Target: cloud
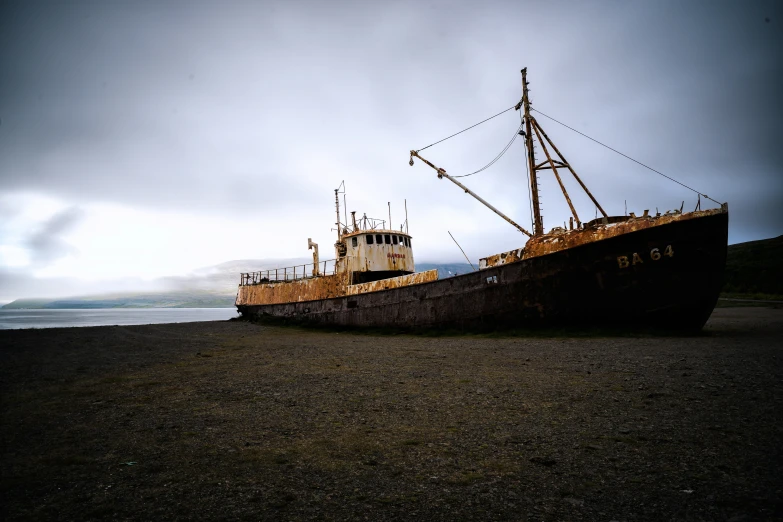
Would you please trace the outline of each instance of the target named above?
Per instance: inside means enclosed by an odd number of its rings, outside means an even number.
[[[226,295],[235,294],[241,273],[286,266],[300,266],[312,261],[307,258],[292,258],[290,259],[249,259],[226,262],[219,265],[201,268],[184,275],[168,276],[149,279],[133,277],[113,277],[97,279],[88,279],[73,277],[35,277],[26,270],[18,268],[0,268],[0,305],[21,298],[54,298],[94,296],[128,295],[159,292],[202,292]]]
[[[70,254],[76,253],[76,249],[72,245],[65,241],[64,236],[75,228],[83,218],[84,212],[78,207],[73,206],[57,213],[50,218],[36,231],[27,239],[26,244],[31,261],[36,268],[43,267]]]
[[[779,121],[783,102],[777,91],[783,82],[783,2],[527,2],[326,2],[95,2],[0,2],[0,203],[21,192],[44,195],[88,212],[77,234],[44,226],[34,237],[2,237],[3,245],[32,247],[36,264],[50,263],[49,275],[113,276],[142,264],[155,275],[231,259],[306,255],[304,239],[314,237],[327,252],[333,233],[333,189],[345,179],[349,209],[385,219],[388,200],[398,224],[406,198],[418,260],[461,259],[446,231],[453,232],[472,259],[520,246],[524,241],[514,229],[422,164],[407,167],[409,149],[425,146],[513,105],[521,96],[519,68],[528,67],[534,107],[715,198],[731,203],[730,242],[758,239],[783,233],[783,151]],[[626,200],[629,210],[694,208],[696,195],[542,117],[539,121],[609,214],[622,214]],[[422,153],[452,174],[471,172],[489,162],[507,142],[519,119],[513,111]],[[524,153],[520,139],[494,167],[465,181],[466,185],[526,228],[530,227]],[[546,229],[568,220],[569,210],[554,180],[542,174],[542,200]],[[564,181],[583,221],[594,217],[594,207],[567,175]],[[134,209],[121,226],[90,210],[98,205]],[[243,238],[225,240],[231,230],[242,229]],[[153,234],[142,214],[159,221]],[[192,230],[170,216],[192,219]],[[18,250],[8,251],[4,258],[20,258]],[[0,218],[15,210],[0,207]],[[79,260],[66,258],[76,247]]]

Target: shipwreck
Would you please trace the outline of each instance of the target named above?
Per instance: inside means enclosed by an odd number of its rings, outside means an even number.
[[[335,191],[337,237],[334,260],[320,261],[317,245],[308,239],[314,263],[241,274],[235,305],[243,317],[280,319],[306,324],[366,327],[485,329],[534,327],[544,325],[629,325],[666,329],[701,330],[717,302],[725,264],[728,234],[728,206],[699,193],[699,203],[693,212],[674,211],[609,216],[536,119],[528,93],[527,73],[522,69],[522,99],[508,110],[522,111],[517,135],[524,137],[533,213],[531,231],[525,229],[448,173],[419,155],[423,149],[410,151],[409,165],[417,159],[435,170],[438,177],[453,182],[529,238],[523,247],[481,258],[477,271],[440,279],[436,270],[416,272],[407,219],[398,230],[382,220],[341,213],[338,187]],[[572,214],[568,224],[545,231],[539,202],[538,172],[555,177]],[[583,223],[560,176],[572,175],[602,215]],[[717,203],[717,208],[701,209],[701,197]],[[544,152],[544,159],[536,159],[534,143]]]

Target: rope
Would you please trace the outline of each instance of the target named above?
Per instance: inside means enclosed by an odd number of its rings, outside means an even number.
[[[456,176],[450,176],[456,178],[461,178],[471,176],[475,174],[479,173],[489,168],[501,158],[508,150],[519,135],[519,131],[523,128],[521,124],[520,127],[516,129],[514,135],[510,141],[500,153],[489,163],[480,169],[476,171],[469,174],[462,175]]]
[[[695,189],[694,189],[675,179],[670,177],[655,169],[597,140],[563,123],[550,116],[547,115],[536,109],[530,109],[565,127],[622,156],[668,179],[714,202],[721,205],[721,203]]]
[[[502,114],[516,107],[516,105],[504,110],[486,119],[452,135],[438,141],[427,146],[417,150],[416,152],[419,152],[442,142],[453,137],[465,132]]]
[[[721,205],[720,202],[697,190],[621,152],[595,139],[536,109],[530,109],[553,121],[630,160],[660,175],[709,200]],[[518,106],[514,105],[490,117],[449,136],[433,143],[416,151],[417,153],[456,136],[499,116]],[[469,174],[451,177],[455,178],[467,177],[481,172],[495,164],[507,151],[516,139],[523,126],[522,122],[510,141],[504,148],[490,163],[478,170]],[[528,171],[528,180],[531,175]]]

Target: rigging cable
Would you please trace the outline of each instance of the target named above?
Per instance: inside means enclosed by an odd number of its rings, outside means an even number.
[[[505,113],[512,109],[516,108],[516,105],[514,105],[488,118],[452,135],[438,141],[427,146],[417,150],[416,152],[419,152],[453,137],[458,135],[477,126]]]
[[[521,123],[520,126],[516,129],[514,134],[511,140],[499,154],[489,163],[480,169],[474,172],[468,174],[456,176],[452,175],[451,177],[456,178],[461,178],[471,176],[475,174],[479,173],[489,168],[501,158],[508,150],[519,135],[519,131],[523,128]]]
[[[559,121],[552,117],[547,115],[536,109],[530,109],[561,125],[581,135],[618,154],[674,182],[720,205],[722,204],[707,195],[700,192],[671,177],[666,175],[659,171],[654,169],[635,159],[609,146],[583,133]]]

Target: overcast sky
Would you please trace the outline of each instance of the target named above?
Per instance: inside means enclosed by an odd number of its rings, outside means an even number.
[[[521,97],[520,68],[528,67],[533,107],[720,201],[729,201],[731,244],[783,234],[783,150],[780,131],[783,114],[783,4],[777,1],[411,2],[54,1],[38,1],[0,2],[0,299],[144,287],[144,281],[236,259],[308,257],[307,237],[321,244],[322,259],[333,257],[334,189],[345,179],[348,209],[386,219],[388,201],[397,227],[404,219],[405,199],[417,261],[459,261],[463,258],[446,231],[451,231],[472,260],[523,245],[527,238],[423,164],[408,166],[408,150],[421,148],[515,104]],[[633,211],[695,207],[697,195],[603,148],[541,116],[540,122],[610,215]],[[483,167],[503,149],[519,125],[519,113],[512,111],[421,154],[454,175]],[[462,181],[526,228],[531,226],[522,139],[490,169]],[[542,205],[546,230],[568,219],[568,207],[552,179],[542,173]],[[596,210],[571,179],[565,180],[584,222],[594,217]]]

